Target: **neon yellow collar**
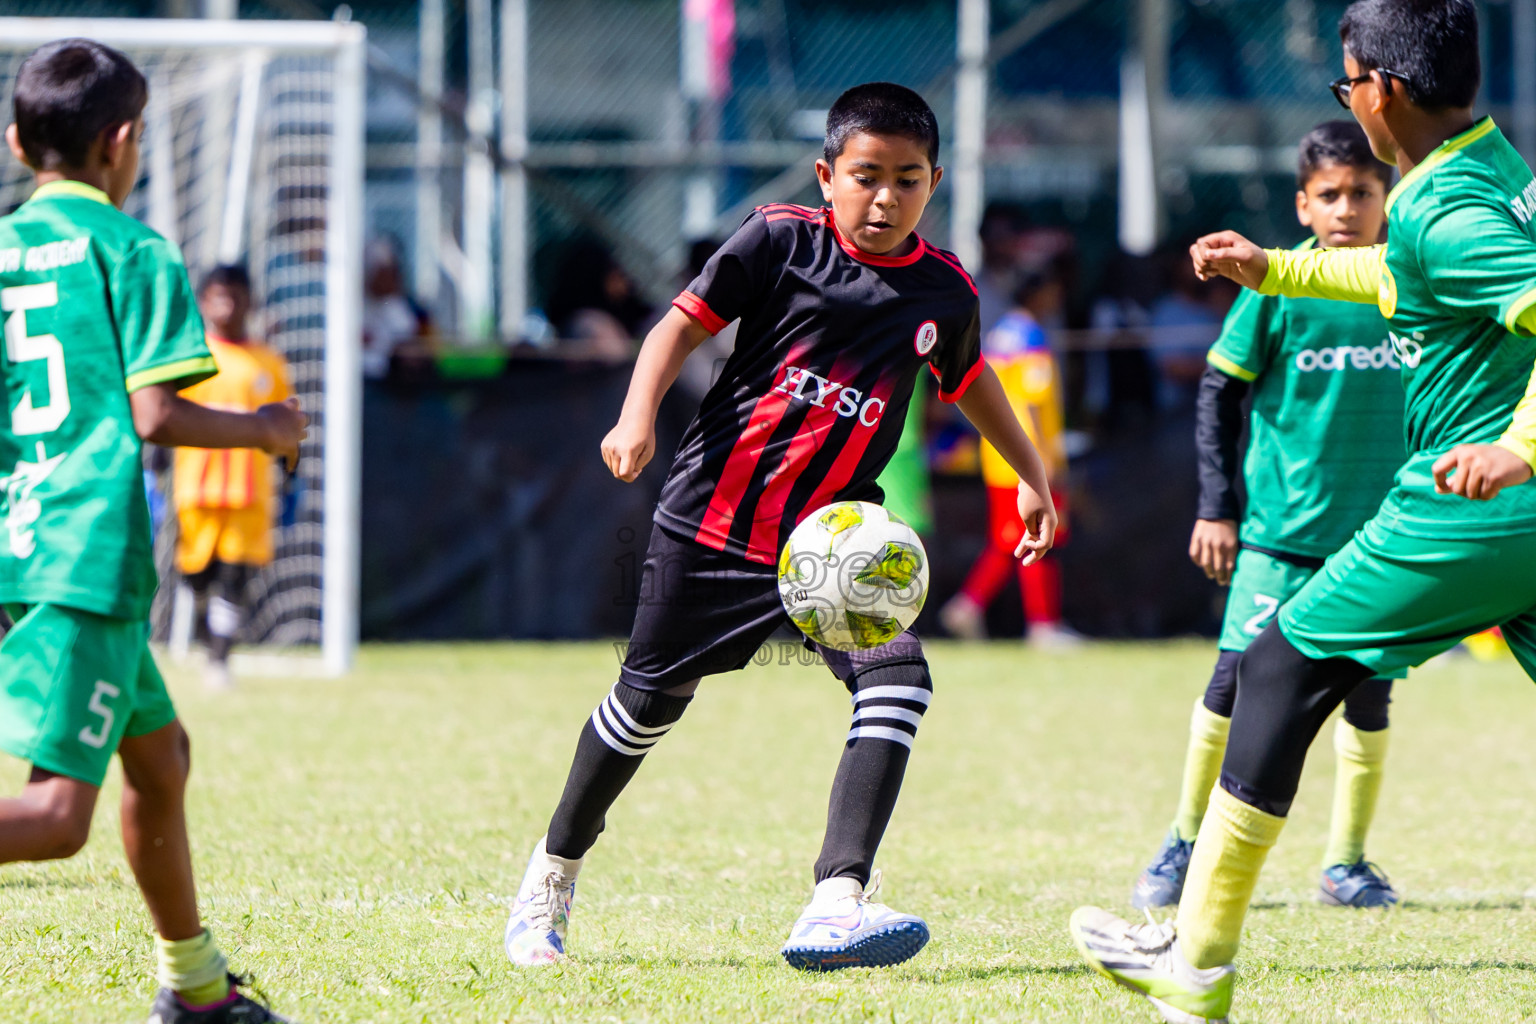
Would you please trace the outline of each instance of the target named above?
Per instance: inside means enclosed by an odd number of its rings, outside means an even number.
[[[48,182],[36,188],[29,200],[59,196],[69,196],[88,199],[108,205],[113,205],[109,196],[103,191],[86,183],[67,179],[61,179]]]
[[[1485,116],[1468,129],[1448,139],[1435,149],[1398,182],[1386,199],[1385,212],[1390,213],[1394,201],[1424,177],[1435,167],[1443,163],[1457,152],[1497,130],[1491,116]]]

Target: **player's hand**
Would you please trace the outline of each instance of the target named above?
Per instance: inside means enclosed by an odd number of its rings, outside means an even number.
[[[1239,545],[1237,523],[1233,520],[1227,519],[1213,520],[1201,519],[1196,522],[1190,542],[1189,557],[1208,577],[1222,586],[1229,586],[1233,572]]]
[[[1236,232],[1222,231],[1201,237],[1189,249],[1197,276],[1204,282],[1219,276],[1228,278],[1245,287],[1257,290],[1269,273],[1269,258],[1263,249]]]
[[[266,404],[257,409],[255,415],[263,420],[267,429],[268,439],[262,446],[263,450],[287,461],[290,471],[298,465],[300,444],[307,436],[308,417],[300,410],[297,398],[290,398],[285,401]]]
[[[1456,494],[1472,500],[1491,500],[1504,488],[1521,484],[1532,478],[1532,467],[1516,454],[1495,444],[1462,444],[1437,458],[1432,468],[1436,492],[1442,494]]]
[[[1058,523],[1058,517],[1049,493],[1043,497],[1027,484],[1021,482],[1018,489],[1017,507],[1024,524],[1024,535],[1015,549],[1015,557],[1021,559],[1023,565],[1030,565],[1040,560],[1052,547]]]
[[[606,435],[601,444],[602,457],[605,463],[615,477],[624,482],[633,482],[655,454],[655,434],[653,422],[640,425],[633,424],[622,420]]]

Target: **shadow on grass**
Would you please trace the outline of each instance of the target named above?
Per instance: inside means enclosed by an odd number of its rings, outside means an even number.
[[[1536,901],[1515,897],[1502,898],[1478,898],[1463,900],[1404,900],[1397,909],[1435,913],[1523,910],[1536,908]],[[1284,910],[1315,906],[1329,910],[1345,908],[1327,908],[1319,901],[1301,901],[1272,900],[1268,901],[1256,901],[1250,904],[1250,910]],[[1383,910],[1384,914],[1392,910]]]
[[[799,972],[786,968],[780,956],[742,957],[738,956],[708,957],[673,957],[633,954],[615,954],[604,956],[577,956],[567,962],[595,968],[631,967],[680,969],[769,970],[785,972],[785,977],[801,977],[811,981],[841,977],[868,978],[867,971],[873,971],[895,980],[933,984],[952,984],[971,981],[991,981],[1034,977],[1091,974],[1092,970],[1083,964],[1034,965],[1008,964],[925,968],[919,964],[899,965],[887,968],[858,968],[821,972]]]

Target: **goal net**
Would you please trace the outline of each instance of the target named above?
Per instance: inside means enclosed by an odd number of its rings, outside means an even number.
[[[359,468],[364,29],[351,23],[0,18],[0,121],[11,122],[14,77],[24,57],[42,42],[84,36],[121,49],[135,61],[150,82],[138,181],[124,208],[181,246],[193,282],[218,263],[244,262],[253,281],[253,332],[286,357],[295,392],[312,422],[286,516],[275,532],[275,560],[251,581],[240,639],[261,654],[300,654],[319,648],[326,671],[343,671],[350,663],[357,636],[357,541]],[[155,632],[176,642],[192,619],[174,570],[175,516],[168,468],[155,473],[152,505],[159,509],[155,552],[163,580],[154,608]],[[0,213],[10,212],[31,193],[30,174],[7,153],[0,162]]]

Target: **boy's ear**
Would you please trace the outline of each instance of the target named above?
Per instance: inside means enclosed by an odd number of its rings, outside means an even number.
[[[109,127],[103,130],[101,155],[103,160],[109,167],[116,168],[121,162],[131,140],[136,125],[132,120],[113,127]]]
[[[20,143],[18,129],[15,123],[11,123],[5,130],[5,139],[11,152],[19,163],[31,168],[24,150]]]
[[[930,200],[935,193],[944,173],[943,166],[935,166],[933,169],[929,196]]]
[[[833,168],[824,158],[817,158],[815,168],[816,174],[823,198],[828,203],[832,202],[832,190]]]
[[[1295,203],[1298,222],[1304,227],[1311,228],[1313,219],[1310,212],[1307,208],[1307,195],[1304,189],[1298,189],[1295,195]]]
[[[1371,114],[1382,114],[1389,102],[1393,97],[1393,85],[1389,76],[1385,75],[1378,69],[1372,69],[1369,73],[1374,86],[1373,97],[1368,104],[1368,109]]]

